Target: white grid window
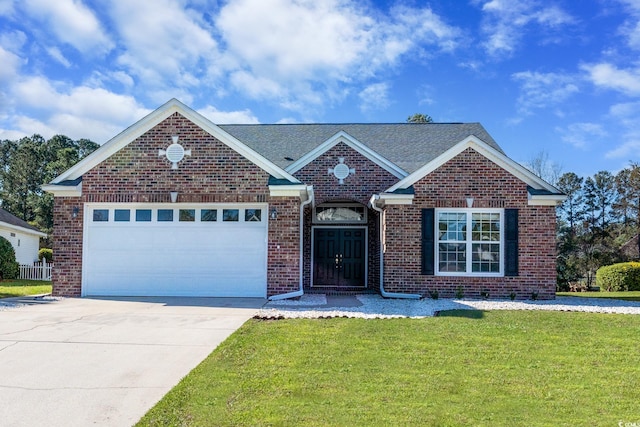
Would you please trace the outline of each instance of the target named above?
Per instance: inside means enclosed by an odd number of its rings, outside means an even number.
[[[489,210],[466,209],[462,210],[437,210],[436,215],[437,243],[436,249],[437,273],[443,275],[499,276],[503,274],[503,264],[502,259],[503,243],[502,220],[503,214],[501,210]]]

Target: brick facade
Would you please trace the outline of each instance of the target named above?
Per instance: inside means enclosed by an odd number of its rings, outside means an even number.
[[[53,295],[58,296],[79,296],[81,292],[82,266],[83,228],[83,216],[82,199],[78,197],[54,197],[53,261],[55,266],[52,271]],[[77,209],[77,215],[74,219],[74,209]]]
[[[528,206],[527,185],[472,149],[468,149],[414,184],[415,196],[412,205],[394,205],[386,207],[385,214],[386,243],[384,276],[385,290],[389,292],[416,293],[428,296],[430,292],[437,291],[441,297],[454,297],[458,288],[462,287],[465,296],[478,298],[482,290],[487,290],[491,298],[508,298],[512,292],[520,299],[530,298],[535,291],[540,299],[550,299],[555,297],[555,210],[553,206]],[[473,208],[519,208],[519,272],[517,277],[478,277],[421,275],[421,212],[422,208],[466,207],[466,197],[474,197]]]
[[[125,203],[170,203],[170,191],[178,191],[178,203],[268,203],[279,210],[277,220],[269,220],[268,295],[295,290],[299,287],[299,275],[297,267],[299,263],[299,198],[273,198],[269,196],[268,182],[269,174],[179,114],[175,113],[83,175],[82,186],[82,198],[55,197],[54,252],[56,266],[53,279],[54,295],[81,296],[83,203],[92,202]],[[167,159],[158,155],[158,150],[167,148],[174,133],[180,136],[180,144],[193,151],[191,156],[186,156],[177,169],[172,169]],[[79,207],[80,214],[74,219],[71,213],[73,207]]]
[[[384,230],[379,229],[379,212],[366,206],[373,195],[382,193],[397,182],[398,178],[345,143],[340,142],[293,174],[300,182],[314,187],[315,205],[330,202],[355,202],[367,207],[367,289],[379,291],[380,271],[381,233],[384,240],[384,287],[387,292],[428,294],[436,290],[443,297],[453,297],[461,287],[466,297],[478,297],[485,289],[492,298],[504,298],[513,293],[520,299],[530,298],[534,292],[540,298],[553,298],[555,294],[555,210],[553,206],[528,206],[527,184],[472,149],[467,149],[414,184],[415,195],[411,205],[387,205],[384,209]],[[84,203],[169,203],[171,191],[178,191],[178,203],[258,203],[269,206],[264,219],[268,221],[267,296],[298,291],[300,284],[300,249],[303,256],[303,283],[307,291],[311,289],[313,210],[309,204],[303,212],[303,244],[300,248],[300,197],[270,196],[268,173],[180,114],[174,113],[106,159],[82,174],[82,197],[55,197],[54,214],[54,295],[77,296],[81,295]],[[465,208],[468,196],[474,199],[474,208],[519,209],[519,274],[514,277],[478,277],[423,275],[421,271],[421,212],[423,208]],[[171,135],[180,136],[179,144],[193,153],[180,162],[178,169],[172,169],[166,158],[157,153],[172,143]],[[340,159],[356,173],[345,178],[342,184],[328,171],[340,163]],[[273,220],[268,213],[277,211],[277,217]],[[74,218],[74,207],[79,210]]]
[[[340,142],[294,174],[296,178],[308,185],[313,185],[316,205],[333,201],[356,202],[366,206],[373,195],[381,192],[393,185],[397,181],[396,177],[346,144]],[[372,290],[379,290],[379,255],[380,247],[379,240],[378,212],[367,207],[367,240],[368,244],[367,259],[367,279],[366,288]],[[308,290],[312,289],[311,276],[312,252],[311,247],[312,241],[313,213],[310,207],[304,214],[304,287]],[[348,167],[355,169],[355,174],[348,176],[341,185],[338,179],[327,171],[339,164],[341,158]],[[349,223],[335,227],[350,227]]]

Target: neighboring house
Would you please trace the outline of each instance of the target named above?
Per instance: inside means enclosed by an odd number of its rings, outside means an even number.
[[[488,292],[490,297],[527,297],[554,298],[556,282],[555,251],[555,205],[565,198],[558,190],[507,157],[488,133],[478,123],[216,125],[175,99],[170,101],[121,133],[43,188],[55,195],[54,253],[56,266],[53,278],[54,295],[191,296],[233,296],[290,298],[309,292],[375,291],[389,297],[421,297],[438,290],[440,297],[453,297],[459,289],[472,298]]]
[[[0,235],[8,240],[12,245],[15,251],[16,261],[20,264],[32,265],[34,261],[38,261],[39,241],[41,237],[46,237],[47,235],[29,224],[25,221],[0,208]]]

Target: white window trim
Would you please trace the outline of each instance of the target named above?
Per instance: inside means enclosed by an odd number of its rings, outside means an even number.
[[[436,208],[434,218],[435,224],[434,228],[435,254],[434,265],[435,263],[435,275],[439,276],[480,277],[504,277],[504,270],[505,266],[504,257],[505,238],[504,227],[504,209],[478,208]],[[472,213],[500,213],[500,233],[499,246],[500,250],[499,257],[499,272],[495,273],[489,272],[472,272],[472,254],[471,247],[473,243],[472,239],[471,224]],[[438,219],[441,213],[467,213],[467,237],[466,241],[467,257],[466,264],[467,272],[440,272],[439,267],[440,267],[439,246],[440,242],[439,237],[439,224]]]
[[[367,206],[357,203],[324,203],[316,206],[313,210],[313,215],[312,222],[315,224],[329,225],[332,224],[367,224],[368,220],[368,211]],[[364,209],[364,215],[363,220],[359,221],[355,220],[329,221],[323,221],[317,219],[317,208],[325,208],[327,207],[344,207],[348,208],[353,207],[359,207]]]
[[[95,227],[110,227],[114,226],[123,227],[132,227],[139,226],[154,227],[171,226],[192,227],[198,224],[205,224],[210,227],[231,226],[238,224],[259,227],[267,221],[268,204],[262,203],[241,203],[237,204],[221,203],[215,203],[211,204],[201,203],[178,204],[152,203],[117,204],[113,203],[86,203],[85,208],[85,221]],[[237,209],[239,213],[239,221],[222,221],[223,209]],[[179,213],[181,209],[194,209],[196,216],[195,221],[179,221]],[[246,209],[254,209],[261,210],[261,221],[244,221]],[[201,209],[208,209],[217,210],[217,221],[201,221]],[[136,221],[136,209],[151,209],[151,221]],[[115,221],[115,209],[130,210],[130,221]],[[173,221],[158,221],[158,209],[173,210]],[[93,221],[93,211],[102,209],[108,210],[108,221]]]

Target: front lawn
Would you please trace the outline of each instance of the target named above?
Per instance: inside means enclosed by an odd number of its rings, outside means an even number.
[[[640,334],[640,316],[562,312],[483,312],[455,311],[436,318],[376,320],[349,319],[250,321],[228,339],[169,393],[140,421],[139,425],[293,426],[462,425],[508,426],[521,425],[569,425],[612,426],[622,422],[639,422],[640,383],[638,341]]]
[[[16,297],[32,295],[46,294],[52,292],[52,286],[50,281],[22,280],[16,279],[14,280],[6,280],[0,281],[0,298]]]
[[[640,291],[630,291],[610,292],[606,292],[557,292],[556,295],[559,296],[582,297],[585,298],[604,298],[617,299],[629,301],[640,301]]]

